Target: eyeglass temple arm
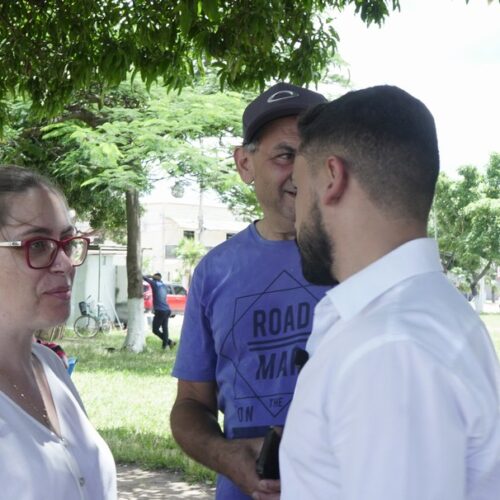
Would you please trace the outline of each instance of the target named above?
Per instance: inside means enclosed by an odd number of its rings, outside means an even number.
[[[0,242],[0,247],[21,247],[22,245],[22,241],[12,241],[8,242]]]

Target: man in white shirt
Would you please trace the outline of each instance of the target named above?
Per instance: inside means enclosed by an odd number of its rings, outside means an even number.
[[[287,420],[280,451],[282,499],[381,500],[500,500],[500,371],[497,357],[482,321],[443,274],[436,242],[426,237],[427,222],[439,169],[439,154],[433,117],[423,103],[396,87],[380,86],[349,93],[330,103],[311,109],[299,122],[301,145],[294,167],[293,181],[297,188],[296,205],[296,230],[305,278],[315,283],[341,282],[316,305],[312,333],[306,346],[310,357],[301,372]]]

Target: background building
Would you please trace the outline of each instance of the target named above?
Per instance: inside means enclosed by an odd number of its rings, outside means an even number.
[[[162,273],[163,281],[180,283],[187,287],[188,276],[183,273],[182,261],[176,256],[177,247],[183,238],[192,238],[199,242],[208,250],[226,240],[247,226],[248,222],[240,220],[223,204],[218,200],[215,194],[209,191],[201,192],[194,187],[185,190],[183,196],[177,197],[173,196],[171,190],[171,184],[165,182],[155,190],[153,194],[141,200],[145,212],[141,218],[141,232],[144,270],[151,273],[158,272]]]

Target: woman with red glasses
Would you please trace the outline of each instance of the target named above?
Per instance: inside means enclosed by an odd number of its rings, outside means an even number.
[[[50,328],[65,321],[70,313],[71,291],[76,267],[82,264],[86,257],[89,239],[76,235],[64,195],[46,179],[24,168],[0,165],[0,344],[0,407],[0,495],[1,499],[65,500],[69,499],[98,500],[116,499],[116,473],[114,461],[109,448],[90,423],[76,389],[58,357],[50,349],[32,341],[35,330]]]

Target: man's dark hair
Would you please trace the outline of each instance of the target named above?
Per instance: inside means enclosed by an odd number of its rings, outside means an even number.
[[[298,125],[301,138],[300,152],[312,166],[332,155],[343,158],[349,172],[355,177],[374,203],[379,206],[403,217],[426,221],[431,207],[439,170],[439,154],[435,124],[431,113],[423,103],[398,87],[390,86],[378,86],[350,92],[332,102],[318,105],[300,117]]]

